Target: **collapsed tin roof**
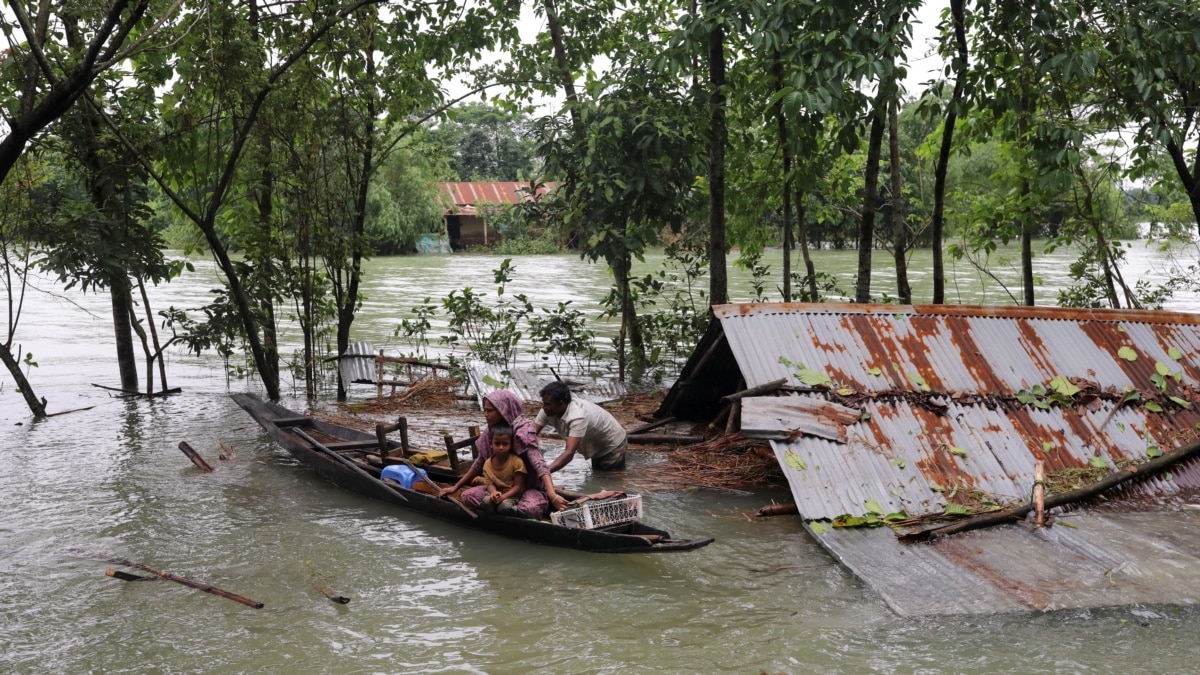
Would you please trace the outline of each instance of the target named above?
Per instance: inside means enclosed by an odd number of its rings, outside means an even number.
[[[1194,442],[1200,422],[1200,316],[1182,313],[1013,307],[804,304],[717,305],[712,324],[660,409],[659,416],[709,420],[722,410],[721,396],[782,380],[785,396],[746,397],[741,404],[742,435],[769,438],[803,518],[822,544],[873,587],[901,614],[1004,611],[1012,606],[1046,608],[1144,602],[1200,602],[1200,572],[1189,573],[1180,590],[1160,580],[1141,593],[1117,595],[1105,585],[1064,598],[1019,580],[1027,570],[1004,551],[1035,550],[1020,543],[1032,535],[1040,542],[1069,540],[1059,527],[1035,533],[1017,524],[977,535],[959,535],[985,548],[967,564],[964,557],[945,555],[966,539],[916,546],[898,545],[890,529],[852,531],[822,525],[843,515],[940,513],[949,503],[1011,503],[1028,500],[1036,461],[1042,460],[1049,475],[1064,476],[1090,469],[1104,471]],[[1200,462],[1191,461],[1117,493],[1132,499],[1159,499],[1200,487]],[[1116,550],[1102,532],[1119,530],[1114,514],[1089,514],[1089,530],[1072,538],[1071,556],[1104,562]],[[982,584],[996,593],[965,605],[952,583],[941,584],[946,597],[939,602],[936,579],[921,578],[917,570],[945,570],[947,563],[966,576],[957,586]],[[912,593],[896,592],[896,578],[913,579]],[[1180,553],[1200,562],[1199,543],[1194,551]],[[1025,587],[1019,599],[1010,590]]]

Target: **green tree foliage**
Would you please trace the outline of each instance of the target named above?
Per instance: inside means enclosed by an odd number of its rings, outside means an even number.
[[[441,148],[459,181],[523,181],[533,177],[535,170],[530,122],[522,112],[511,112],[482,103],[467,103],[448,109],[445,119],[429,132],[430,141]]]
[[[696,108],[690,100],[667,88],[654,72],[631,68],[614,74],[610,87],[589,86],[589,98],[580,103],[579,111],[585,135],[577,136],[570,120],[562,116],[543,119],[540,124],[541,152],[553,177],[561,181],[552,198],[559,206],[564,227],[580,231],[580,253],[594,261],[602,258],[613,270],[616,285],[614,306],[622,319],[622,336],[627,334],[635,378],[646,363],[645,344],[635,316],[635,299],[630,284],[630,268],[633,258],[640,258],[644,250],[658,242],[663,227],[678,231],[694,208],[697,193],[693,188],[699,168],[698,146],[694,135]]]

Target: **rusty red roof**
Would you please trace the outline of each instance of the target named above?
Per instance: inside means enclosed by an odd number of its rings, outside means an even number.
[[[516,204],[529,199],[527,191],[530,187],[529,182],[448,182],[439,184],[439,190],[447,204],[446,214],[475,215],[477,206],[481,204]],[[544,183],[539,185],[535,198],[539,199],[555,187],[555,183]]]

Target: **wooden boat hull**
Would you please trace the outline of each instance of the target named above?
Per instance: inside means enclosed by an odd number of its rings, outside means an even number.
[[[314,447],[291,426],[281,426],[275,422],[299,417],[294,411],[265,401],[252,394],[233,394],[232,399],[250,414],[276,442],[301,462],[329,481],[348,490],[466,527],[506,537],[548,545],[594,552],[621,553],[643,553],[693,550],[711,543],[713,538],[673,540],[668,532],[637,521],[594,530],[564,527],[549,522],[483,513],[474,518],[452,501],[392,484],[354,470]],[[307,433],[335,440],[327,442],[318,438],[321,445],[334,445],[339,442],[374,441],[372,434],[313,419],[301,427]],[[431,470],[431,478],[443,480],[451,477]],[[364,464],[362,468],[369,471],[371,467]]]

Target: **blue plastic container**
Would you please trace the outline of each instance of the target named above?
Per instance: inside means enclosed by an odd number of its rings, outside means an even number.
[[[399,483],[406,489],[412,489],[414,483],[417,479],[416,474],[408,465],[389,465],[384,468],[381,473],[381,478],[389,478]],[[428,475],[422,470],[418,469],[423,477]]]

